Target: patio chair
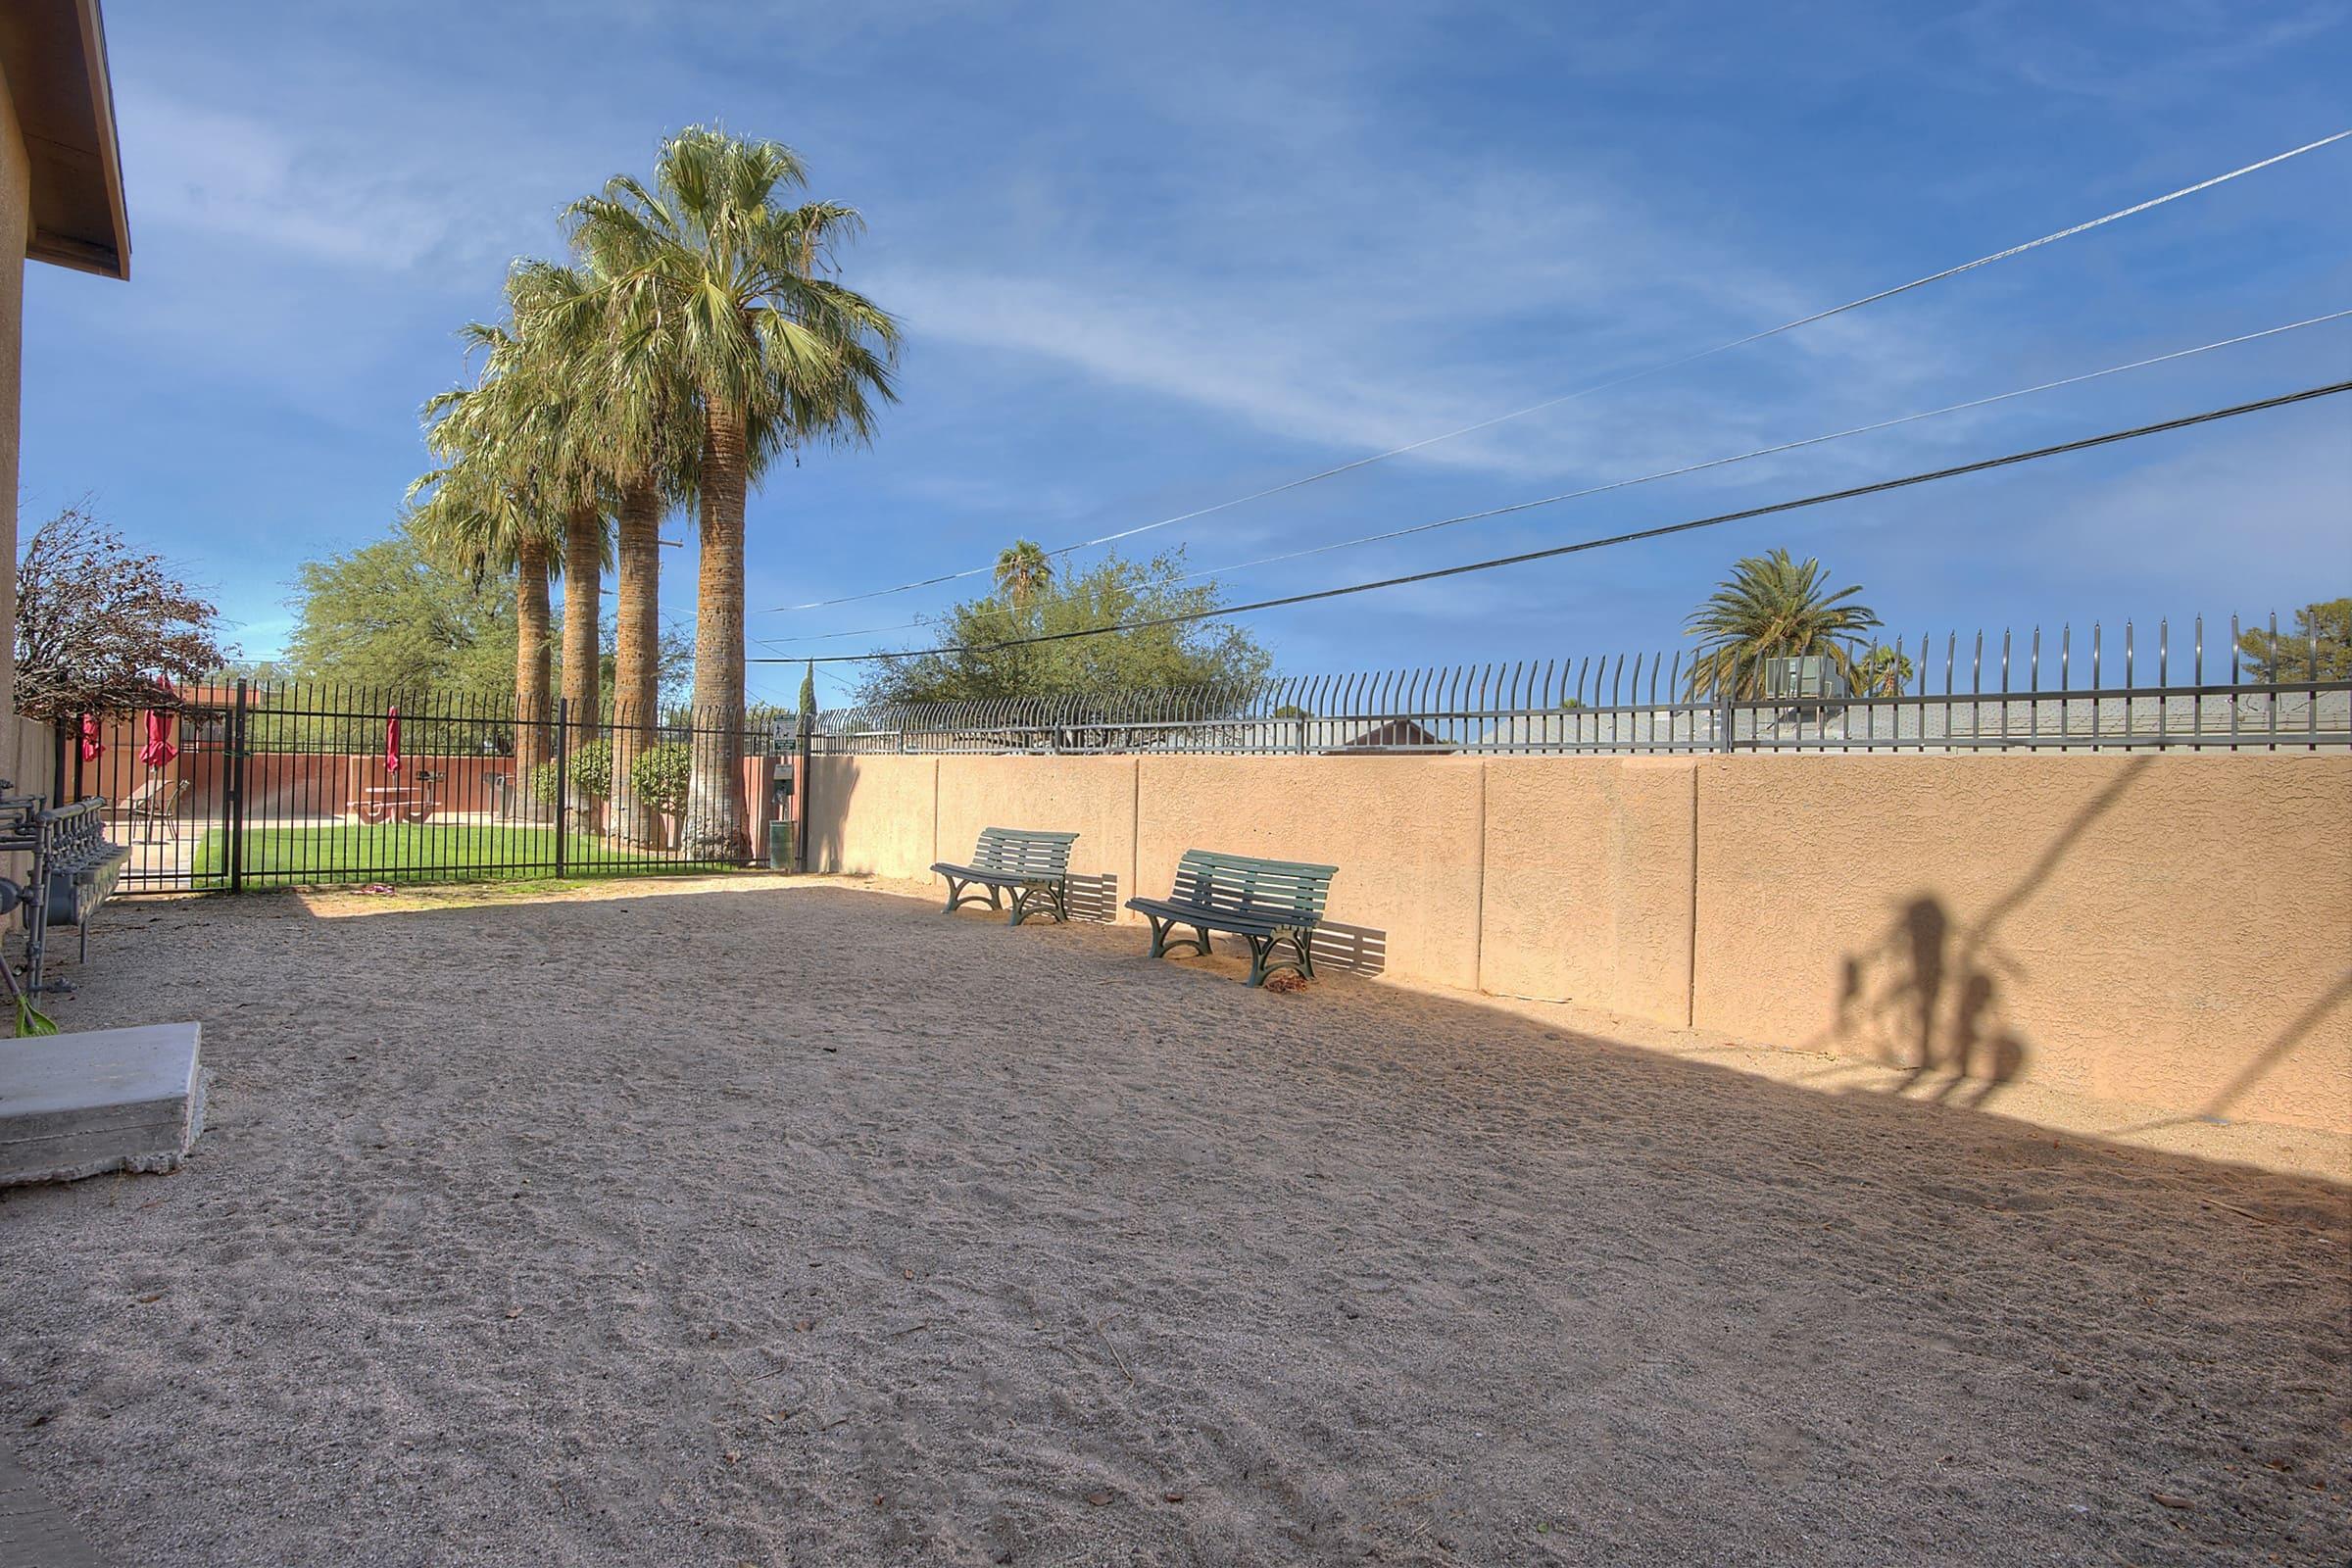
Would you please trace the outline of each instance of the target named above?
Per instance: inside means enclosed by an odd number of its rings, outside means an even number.
[[[192,781],[182,778],[151,778],[123,802],[119,810],[122,816],[141,826],[141,842],[156,843],[160,835],[176,840],[180,806],[192,789]]]

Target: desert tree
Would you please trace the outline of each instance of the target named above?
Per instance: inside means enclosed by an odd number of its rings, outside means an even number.
[[[16,573],[15,706],[26,717],[61,723],[79,713],[115,714],[175,702],[168,684],[194,682],[235,658],[235,649],[221,643],[218,608],[202,591],[187,584],[163,557],[135,549],[84,504],[67,508],[36,528],[20,551]]]

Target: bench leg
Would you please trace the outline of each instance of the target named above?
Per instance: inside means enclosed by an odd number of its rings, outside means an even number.
[[[1286,968],[1297,970],[1309,980],[1314,977],[1309,938],[1297,932],[1285,930],[1262,937],[1247,936],[1252,955],[1251,972],[1248,984],[1261,987],[1270,975]],[[1296,956],[1276,958],[1276,949],[1286,945]]]
[[[1010,901],[1009,925],[1015,927],[1021,924],[1027,913],[1027,901],[1031,891],[1025,886],[1020,886],[1009,889]]]
[[[984,896],[981,892],[964,892],[971,884],[968,879],[949,877],[950,897],[943,912],[953,914],[964,902],[979,903]],[[992,908],[1002,908],[997,889],[990,885],[984,895]]]
[[[1206,956],[1210,951],[1206,931],[1196,927],[1196,938],[1171,938],[1170,934],[1180,922],[1170,918],[1146,914],[1152,926],[1152,938],[1149,956],[1155,958],[1167,956],[1170,947],[1194,948],[1196,956]]]
[[[1054,912],[1057,923],[1068,923],[1067,881],[1057,881],[1051,886],[1052,899]]]

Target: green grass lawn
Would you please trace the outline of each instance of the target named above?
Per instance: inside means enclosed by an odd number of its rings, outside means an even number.
[[[556,868],[557,831],[551,827],[392,823],[374,826],[353,823],[251,829],[245,833],[244,873],[248,879],[277,883],[363,881],[425,883],[552,876]],[[577,832],[567,834],[565,872],[570,875],[707,872],[733,868],[724,862],[665,858],[659,851],[635,850]],[[226,876],[228,836],[217,828],[207,833],[194,858],[194,875],[199,881]]]

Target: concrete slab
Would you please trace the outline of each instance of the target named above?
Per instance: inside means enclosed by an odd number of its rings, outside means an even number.
[[[74,1179],[112,1171],[163,1172],[175,1168],[202,1131],[204,1090],[199,1025],[190,1021],[0,1041],[0,1186]]]

